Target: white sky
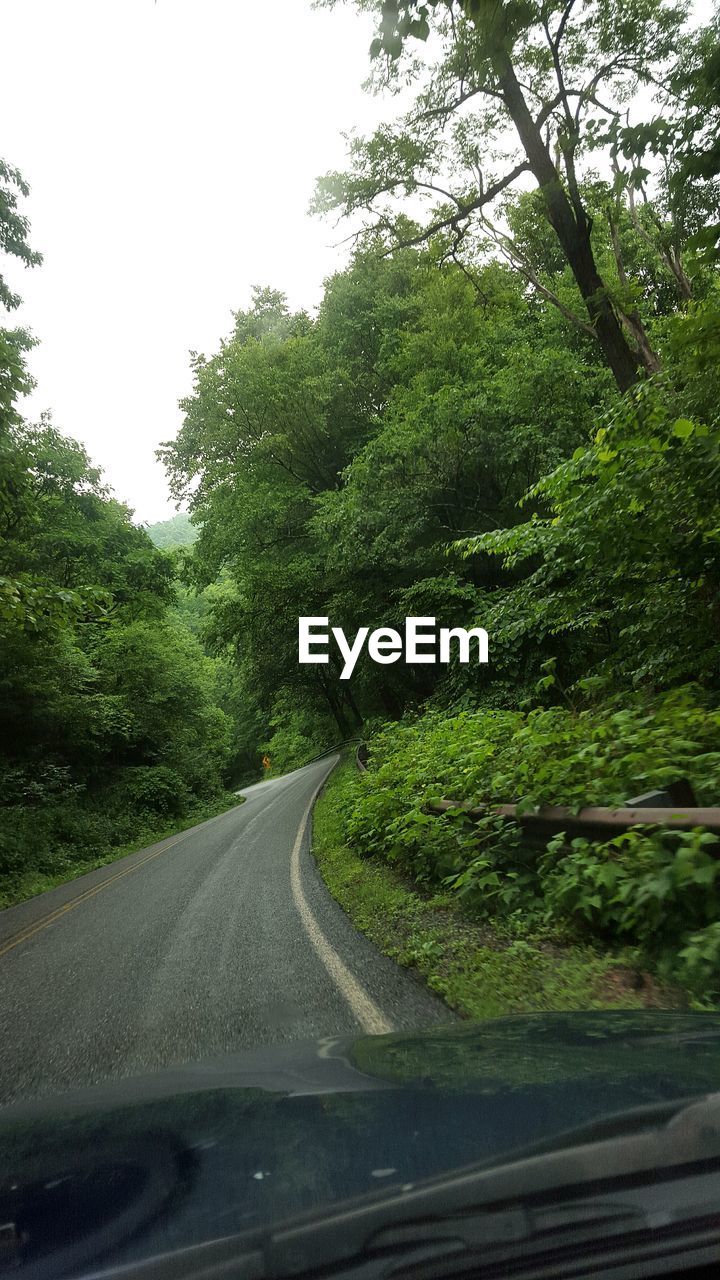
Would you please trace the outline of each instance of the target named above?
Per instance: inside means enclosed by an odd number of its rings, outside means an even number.
[[[345,233],[306,215],[316,175],[343,164],[342,130],[371,128],[381,114],[381,104],[362,92],[372,24],[348,9],[316,12],[306,0],[34,0],[0,0],[3,53],[0,80],[1,155],[21,170],[32,187],[24,208],[32,223],[31,245],[44,254],[43,266],[10,277],[25,301],[17,316],[42,342],[30,359],[38,390],[23,405],[27,417],[50,407],[57,427],[83,442],[116,491],[146,521],[173,514],[163,470],[153,459],[156,444],[175,435],[181,419],[176,401],[190,389],[188,350],[213,351],[232,325],[231,312],[248,305],[252,284],[265,284],[287,291],[291,305],[311,307],[319,302],[323,278],[343,262],[347,251],[332,247]]]

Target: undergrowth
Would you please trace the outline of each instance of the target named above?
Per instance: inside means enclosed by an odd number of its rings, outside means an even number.
[[[638,957],[632,949],[603,947],[591,941],[572,938],[559,927],[551,928],[531,918],[469,915],[455,893],[421,888],[397,867],[376,858],[366,858],[346,841],[346,814],[360,802],[366,786],[349,760],[335,769],[314,809],[313,852],[326,885],[354,923],[383,953],[420,974],[428,986],[464,1017],[486,1018],[524,1012],[615,1007],[638,1008],[648,1006],[670,1008],[684,1004],[680,991],[638,970]]]
[[[132,815],[133,823],[117,829],[118,839],[114,841],[106,835],[113,828],[106,828],[105,840],[94,844],[86,840],[81,844],[67,845],[64,850],[55,844],[43,854],[42,845],[37,849],[34,866],[30,870],[22,869],[4,875],[0,880],[0,909],[4,909],[79,877],[99,867],[115,861],[212,818],[243,802],[242,798],[231,792],[225,792],[216,798],[199,803],[187,808],[182,818],[166,819],[162,826],[158,817]],[[133,832],[131,837],[127,836],[128,825]]]
[[[639,826],[604,843],[559,835],[547,844],[529,845],[516,826],[491,813],[472,822],[462,808],[470,804],[516,801],[522,808],[537,805],[621,805],[636,794],[687,778],[701,804],[716,804],[720,789],[720,714],[690,685],[652,699],[638,695],[580,711],[560,706],[522,711],[475,710],[450,717],[432,714],[387,726],[370,740],[370,768],[347,797],[343,839],[362,860],[376,859],[397,869],[425,892],[441,891],[456,897],[473,920],[502,919],[508,927],[563,929],[600,947],[634,947],[648,967],[688,988],[697,1002],[711,1003],[720,997],[720,867],[715,836],[701,828],[684,832],[660,826]],[[439,817],[428,811],[428,803],[442,796],[458,800],[458,807]]]

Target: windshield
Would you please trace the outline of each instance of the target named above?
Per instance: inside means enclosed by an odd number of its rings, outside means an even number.
[[[0,1267],[87,1275],[307,1216],[320,1222],[352,1202],[393,1205],[464,1170],[499,1168],[534,1150],[559,1206],[552,1154],[566,1144],[627,1142],[720,1090],[720,380],[720,11],[715,0],[526,0],[276,0],[271,6],[190,0],[27,0],[0,16],[0,617]],[[677,1151],[669,1138],[655,1152],[673,1182]],[[357,1248],[381,1228],[363,1217]]]

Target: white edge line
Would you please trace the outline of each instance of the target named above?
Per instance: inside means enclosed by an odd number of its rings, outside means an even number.
[[[369,1034],[386,1034],[396,1029],[344,964],[325,936],[308,903],[302,887],[300,857],[304,837],[315,800],[328,775],[326,774],[314,791],[300,823],[291,854],[291,885],[294,902],[308,937],[320,960],[363,1030]]]

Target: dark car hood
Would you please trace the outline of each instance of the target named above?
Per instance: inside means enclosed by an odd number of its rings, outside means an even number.
[[[7,1262],[36,1274],[79,1274],[90,1263],[105,1266],[165,1252],[267,1224],[386,1187],[402,1187],[466,1164],[493,1158],[621,1110],[720,1090],[720,1015],[617,1012],[523,1016],[438,1030],[275,1047],[66,1095],[15,1105],[0,1112],[0,1214],[19,1225]]]

